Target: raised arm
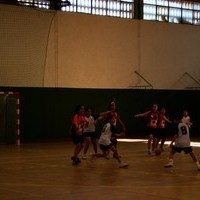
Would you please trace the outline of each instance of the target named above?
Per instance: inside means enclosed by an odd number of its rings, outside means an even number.
[[[147,112],[134,115],[135,118],[142,117],[146,117],[149,113],[150,111]]]

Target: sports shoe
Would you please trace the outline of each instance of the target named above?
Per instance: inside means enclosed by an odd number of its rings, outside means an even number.
[[[110,159],[111,158],[109,154],[105,156],[106,159]]]
[[[71,158],[72,162],[73,165],[77,165],[77,164],[81,163],[81,161],[78,157],[76,158],[72,156]]]
[[[166,150],[163,148],[161,148],[161,151],[164,152]]]
[[[153,155],[155,154],[150,150],[148,150],[148,155],[152,156]]]
[[[200,171],[200,164],[198,160],[196,163],[197,166],[197,170]]]
[[[127,167],[129,165],[127,163],[121,162],[119,165],[120,168]]]
[[[80,158],[77,157],[76,159],[78,163],[82,163],[81,162]]]
[[[168,163],[163,166],[166,168],[168,168],[173,167],[173,163],[171,162]]]
[[[96,153],[92,154],[94,153],[90,153],[89,158],[90,161],[93,161],[95,159],[96,155]]]
[[[87,156],[84,154],[82,157],[83,160],[87,159]]]
[[[77,165],[78,163],[76,159],[72,156],[71,158],[72,162],[73,165]]]

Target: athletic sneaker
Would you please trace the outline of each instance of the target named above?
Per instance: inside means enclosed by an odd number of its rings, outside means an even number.
[[[71,157],[72,163],[73,165],[77,165],[78,164],[81,162],[79,158],[74,158],[73,156]]]
[[[77,165],[78,164],[77,160],[73,157],[71,157],[72,163],[73,165]]]
[[[129,164],[123,162],[119,164],[120,169],[121,168],[129,166],[127,165]]]
[[[164,152],[166,150],[163,148],[161,148],[161,151]]]
[[[110,159],[111,158],[109,154],[105,156],[106,159]]]
[[[151,155],[156,155],[150,150],[148,150],[148,155],[153,156]]]
[[[168,163],[163,166],[166,168],[168,168],[173,167],[173,163],[171,162]]]
[[[81,163],[81,160],[77,157],[76,159],[78,163]]]
[[[200,171],[200,164],[198,160],[196,163],[197,166],[197,170]]]
[[[96,156],[95,152],[94,154],[92,153],[90,153],[89,156],[90,159],[88,160],[93,161]]]
[[[87,159],[87,156],[84,154],[82,157],[82,159]]]

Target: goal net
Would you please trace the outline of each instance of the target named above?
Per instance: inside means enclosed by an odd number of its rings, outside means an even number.
[[[7,92],[0,92],[0,143],[3,144],[20,144],[20,124],[19,97],[19,93]]]

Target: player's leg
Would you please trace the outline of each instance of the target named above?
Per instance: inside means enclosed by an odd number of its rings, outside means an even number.
[[[189,150],[185,150],[185,153],[189,152],[189,156],[190,155],[192,159],[195,163],[197,165],[197,169],[200,170],[200,166],[199,162],[196,157],[196,156],[193,151],[192,148],[193,147],[189,148],[187,149]]]
[[[114,147],[117,149],[118,141],[117,140],[117,136],[116,138],[115,136],[111,138],[111,141]],[[113,158],[115,156],[113,152]]]
[[[85,137],[85,143],[83,151],[83,157],[81,158],[86,159],[86,155],[89,148],[91,142],[91,138],[89,137]]]
[[[93,138],[92,141],[93,149],[95,154],[97,154],[97,143],[96,138]]]
[[[91,140],[93,147],[94,153],[97,154],[97,143],[96,134],[94,131],[91,135]]]
[[[128,164],[124,162],[122,162],[119,156],[117,149],[116,150],[115,146],[111,145],[113,146],[110,146],[110,151],[111,149],[113,153],[113,157],[118,161],[120,169],[122,167],[124,167],[128,166]]]
[[[91,155],[93,157],[91,158],[98,157],[106,157],[107,153],[108,155],[109,146],[100,144],[100,151],[101,149],[102,153],[95,153]]]
[[[160,139],[161,137],[160,146],[161,151],[164,151],[164,146],[166,139],[166,131],[167,133],[166,128],[163,128],[161,132]]]
[[[189,154],[194,162],[197,162],[197,159],[194,153],[192,152],[189,153]]]
[[[161,139],[160,147],[161,151],[164,151],[164,147],[165,141],[166,141],[164,137]]]
[[[83,146],[81,143],[78,143],[75,145],[74,154],[71,158],[73,162],[73,164],[77,164],[81,162],[78,156],[81,151],[81,150]]]
[[[73,156],[71,158],[73,162],[73,164],[77,164],[81,162],[78,156],[81,151],[83,147],[83,136],[81,135],[75,135],[73,139],[75,145],[74,152]]]
[[[147,149],[148,147],[148,154],[151,155],[152,153],[152,148],[153,136],[154,135],[150,134],[148,136]]]
[[[169,159],[168,163],[164,165],[165,168],[172,167],[173,167],[174,163],[173,164],[173,159],[176,152],[175,150],[171,149],[168,159]]]
[[[159,133],[157,128],[153,128],[151,129],[152,139],[152,153],[154,153],[157,147],[156,144],[157,146],[158,135]]]

